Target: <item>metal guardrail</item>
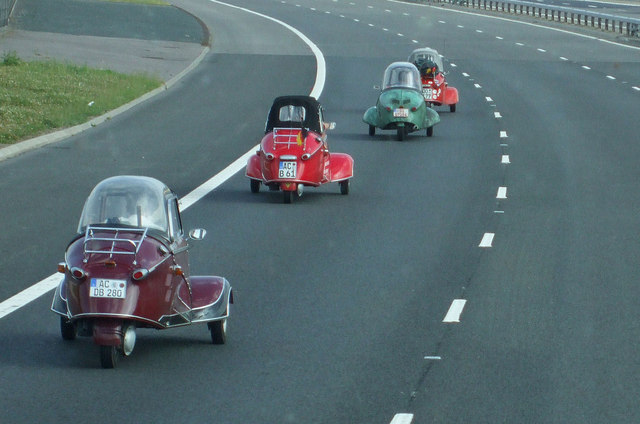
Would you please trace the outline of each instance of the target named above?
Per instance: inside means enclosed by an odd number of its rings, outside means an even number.
[[[5,26],[8,24],[9,17],[12,9],[14,5],[17,0],[0,0],[0,27]]]
[[[524,15],[556,22],[595,28],[605,31],[617,33],[631,37],[640,38],[640,19],[601,13],[584,10],[516,0],[419,0],[413,2],[426,3],[445,3],[479,9],[517,15]]]

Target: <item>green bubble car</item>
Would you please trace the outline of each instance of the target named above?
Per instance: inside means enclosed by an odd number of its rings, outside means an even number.
[[[428,137],[433,136],[433,126],[440,122],[439,113],[427,106],[422,93],[421,75],[415,65],[409,62],[394,62],[388,66],[384,73],[383,82],[377,104],[366,111],[362,120],[369,125],[369,135],[374,136],[377,128],[384,130],[395,130],[399,141],[404,141],[409,133],[425,129]]]

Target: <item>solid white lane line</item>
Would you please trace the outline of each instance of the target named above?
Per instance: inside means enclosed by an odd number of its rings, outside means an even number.
[[[257,145],[251,149],[224,169],[187,195],[180,199],[181,209],[185,210],[231,177],[245,166],[249,156],[255,152],[259,146]],[[0,319],[22,307],[55,288],[63,276],[55,273],[6,300],[0,303]],[[314,98],[319,98],[324,88],[326,77],[326,63],[323,55],[319,48],[307,37],[295,28],[283,22],[269,16],[244,8],[229,4],[216,0],[210,0],[211,2],[248,12],[280,24],[295,34],[307,44],[316,58],[317,66],[315,83],[310,94]]]
[[[413,414],[405,413],[399,413],[395,415],[390,424],[412,424],[413,420]]]
[[[443,318],[443,323],[460,323],[460,317],[463,311],[466,301],[465,299],[454,299],[444,319]]]
[[[507,197],[507,187],[499,187],[497,193],[496,198],[501,199],[506,199]]]
[[[492,243],[495,235],[495,233],[485,233],[479,245],[479,247],[492,247]]]
[[[46,278],[6,300],[0,303],[0,319],[8,315],[18,309],[43,295],[56,287],[62,279],[62,274],[56,273]]]

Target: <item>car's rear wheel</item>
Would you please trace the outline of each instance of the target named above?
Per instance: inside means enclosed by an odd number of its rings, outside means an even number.
[[[100,345],[100,360],[102,368],[106,368],[108,369],[115,368],[117,364],[120,354],[116,346],[108,346]]]
[[[295,191],[285,191],[287,190],[283,191],[283,202],[286,204],[291,204],[293,200]]]
[[[405,138],[407,133],[405,127],[398,127],[397,130],[397,140],[399,141],[403,141]]]
[[[258,193],[260,189],[261,182],[259,180],[251,179],[250,180],[250,184],[251,192],[254,193]]]
[[[369,132],[368,130],[369,136],[374,136],[376,131],[376,127],[372,125],[369,125]]]
[[[431,126],[426,129],[426,133],[427,137],[432,137],[433,135],[433,128],[435,127]]]
[[[449,108],[450,108],[450,112],[454,113],[455,111],[456,113],[456,104],[451,104]]]

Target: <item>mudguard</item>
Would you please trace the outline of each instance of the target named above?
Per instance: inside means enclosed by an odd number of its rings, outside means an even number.
[[[353,166],[354,162],[352,157],[350,155],[343,153],[332,153],[330,161],[331,181],[339,181],[348,179],[353,177]]]
[[[376,127],[378,126],[378,115],[376,106],[374,106],[367,109],[367,110],[363,116],[363,122]]]
[[[433,109],[431,108],[427,108],[426,110],[425,117],[423,125],[423,128],[428,128],[440,122],[440,118],[438,113]]]
[[[260,158],[258,154],[255,154],[248,159],[247,163],[246,172],[246,176],[253,179],[262,180],[262,178]]]
[[[458,90],[457,89],[453,87],[447,86],[443,96],[444,104],[448,105],[457,104],[459,100],[458,94]]]
[[[55,293],[53,297],[51,308],[52,311],[60,315],[68,318],[69,316],[67,301],[65,297],[63,297],[63,293],[66,293],[66,279],[64,276],[56,288]]]

